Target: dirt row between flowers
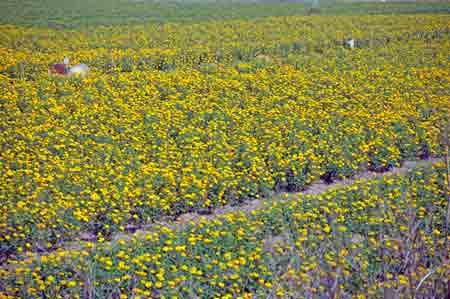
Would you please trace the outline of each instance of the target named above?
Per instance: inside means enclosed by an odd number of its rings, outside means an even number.
[[[424,160],[415,160],[403,162],[401,167],[394,167],[389,170],[384,172],[364,171],[359,172],[353,177],[335,181],[331,183],[327,183],[320,181],[307,186],[305,190],[298,192],[273,192],[272,196],[268,199],[257,199],[237,205],[226,205],[215,209],[208,214],[194,212],[184,213],[177,217],[166,217],[160,220],[150,224],[130,227],[126,227],[127,232],[121,232],[114,235],[105,243],[111,245],[120,241],[128,241],[134,238],[140,238],[145,236],[149,232],[156,231],[162,227],[166,227],[172,230],[181,230],[189,224],[199,223],[200,219],[210,221],[218,218],[226,214],[241,212],[247,215],[256,210],[263,207],[265,202],[282,201],[291,200],[302,194],[318,195],[333,189],[341,188],[352,184],[358,181],[376,179],[389,176],[398,175],[404,175],[409,171],[417,167],[430,167],[439,162],[443,162],[442,158],[431,158]],[[79,237],[80,241],[66,241],[51,249],[31,253],[37,256],[45,255],[58,250],[79,250],[88,242],[98,244],[95,235],[90,233],[82,233]],[[0,268],[9,269],[14,268],[14,264],[8,263],[9,258]],[[26,259],[26,252],[12,259]]]

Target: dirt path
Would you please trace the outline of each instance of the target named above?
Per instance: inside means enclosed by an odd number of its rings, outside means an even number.
[[[433,165],[439,162],[443,162],[443,160],[435,158],[433,159],[412,161],[408,161],[404,162],[402,166],[398,168],[394,168],[389,171],[381,173],[377,172],[369,171],[365,171],[358,174],[354,177],[349,179],[340,180],[328,185],[324,183],[316,183],[311,185],[308,189],[303,192],[305,194],[319,194],[331,189],[335,188],[349,185],[354,183],[355,181],[363,179],[373,179],[397,174],[404,175],[410,170],[418,166],[422,166]]]
[[[398,174],[403,175],[418,166],[431,166],[443,161],[442,159],[434,158],[433,159],[412,161],[405,161],[401,167],[392,169],[382,173],[370,171],[363,171],[351,178],[336,181],[330,184],[322,182],[317,182],[308,186],[306,190],[294,193],[282,192],[274,193],[272,196],[273,200],[288,200],[300,194],[310,194],[315,195],[323,193],[336,188],[339,188],[350,185],[359,180],[366,180],[379,178]],[[175,221],[159,222],[149,225],[145,225],[141,227],[133,234],[118,234],[111,240],[113,241],[121,239],[128,240],[134,235],[144,234],[157,228],[164,226],[169,227],[172,229],[179,229],[191,222],[197,223],[202,217],[208,220],[216,219],[222,215],[235,212],[244,212],[246,215],[263,206],[263,204],[268,200],[260,199],[262,200],[255,199],[257,200],[248,201],[241,205],[228,205],[217,208],[209,215],[201,215],[197,213],[186,213],[179,216]]]
[[[265,199],[249,201],[244,204],[236,206],[227,205],[216,209],[209,215],[201,215],[197,213],[186,213],[179,216],[176,220],[158,221],[152,224],[137,227],[133,233],[119,233],[112,237],[108,244],[113,244],[120,240],[128,241],[132,238],[139,238],[145,236],[145,234],[159,229],[162,227],[167,227],[177,231],[192,222],[197,223],[201,218],[209,220],[215,219],[225,214],[236,212],[242,212],[247,214],[263,206]],[[406,161],[400,168],[394,168],[389,171],[381,173],[366,171],[361,172],[351,178],[342,180],[338,180],[330,184],[322,182],[318,182],[308,186],[306,190],[300,192],[294,193],[281,192],[272,194],[273,200],[278,201],[282,201],[291,199],[300,194],[310,194],[317,195],[328,191],[332,189],[350,185],[359,180],[366,180],[379,178],[398,174],[403,175],[418,166],[431,166],[444,160],[434,158],[428,160]],[[95,243],[95,236],[87,234],[80,235],[81,241],[64,242],[52,251],[59,249],[74,250],[83,248],[83,242],[87,241]],[[10,268],[15,266],[8,264],[1,266],[1,268]],[[51,251],[46,252],[34,253],[37,255],[42,255],[51,253]],[[19,255],[18,259],[22,258]]]

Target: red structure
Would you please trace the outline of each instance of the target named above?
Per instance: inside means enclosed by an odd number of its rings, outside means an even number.
[[[64,64],[54,64],[50,66],[48,72],[49,70],[49,74],[55,74],[66,75],[68,73],[68,69],[66,65]]]

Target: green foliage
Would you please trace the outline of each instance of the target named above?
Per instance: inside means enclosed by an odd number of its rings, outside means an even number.
[[[58,29],[63,29],[101,25],[116,25],[123,24],[181,22],[215,21],[223,19],[244,19],[277,16],[306,15],[310,12],[310,3],[264,1],[249,3],[245,1],[239,2],[225,0],[215,1],[165,1],[161,2],[149,0],[99,0],[95,1],[83,0],[74,1],[64,0],[5,0],[0,2],[0,23],[28,25]],[[450,7],[448,3],[395,3],[390,2],[382,3],[377,2],[369,3],[348,3],[328,0],[320,2],[320,9],[314,8],[314,14],[325,15],[393,14],[440,13],[450,13]]]

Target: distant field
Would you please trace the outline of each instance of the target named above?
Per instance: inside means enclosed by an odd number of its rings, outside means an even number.
[[[85,0],[75,1],[41,0],[37,1],[27,0],[5,0],[0,2],[0,23],[7,23],[38,26],[43,27],[47,26],[61,28],[83,27],[93,25],[133,24],[148,22],[191,22],[208,20],[233,19],[245,19],[272,16],[306,15],[313,5],[311,1],[300,2],[280,1],[282,2],[266,1],[256,3],[223,1],[212,2],[190,1],[185,2],[169,1],[160,1],[107,0],[89,1]],[[314,13],[324,15],[392,14],[437,13],[450,13],[450,2],[443,3],[375,2],[355,3],[331,1],[320,1],[320,11]]]

